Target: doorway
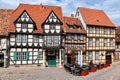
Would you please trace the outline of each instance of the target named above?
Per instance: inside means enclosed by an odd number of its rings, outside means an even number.
[[[71,64],[75,64],[75,55],[67,55],[67,63]]]
[[[56,66],[56,56],[49,56],[47,57],[48,65],[49,66]]]
[[[55,67],[56,65],[56,57],[55,50],[48,50],[47,53],[47,62],[49,67]]]
[[[110,54],[108,55],[106,55],[106,64],[111,64],[112,63],[112,59]]]

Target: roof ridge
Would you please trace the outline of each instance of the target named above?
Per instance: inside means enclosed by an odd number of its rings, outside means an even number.
[[[105,12],[101,9],[92,8],[84,7],[78,7],[80,10],[81,8],[85,9],[94,10],[101,11]]]

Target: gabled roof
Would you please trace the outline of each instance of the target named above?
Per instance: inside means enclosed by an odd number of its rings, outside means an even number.
[[[116,35],[116,42],[120,42],[120,26],[116,27],[116,33],[115,31]]]
[[[89,25],[102,26],[111,27],[115,27],[115,26],[111,21],[107,15],[105,14],[103,10],[97,10],[95,9],[83,8],[80,7],[78,8],[86,24]]]
[[[10,21],[13,10],[11,9],[0,9],[0,36],[7,36],[8,34],[8,30],[10,26]]]
[[[12,17],[10,29],[9,31],[11,32],[15,32],[15,27],[13,22],[17,19],[24,10],[26,10],[26,11],[30,16],[35,23],[36,25],[37,30],[36,28],[35,33],[42,33],[43,32],[42,29],[42,24],[46,19],[49,15],[51,11],[55,11],[54,12],[60,20],[61,22],[62,20],[62,11],[61,7],[57,6],[49,6],[40,4],[40,5],[26,4],[20,4],[17,9],[13,12]]]
[[[85,34],[86,33],[83,27],[82,26],[82,25],[78,18],[68,17],[63,17],[64,21],[63,27],[63,31],[66,33],[81,33]],[[68,25],[73,25],[74,27],[74,29],[70,29]],[[75,26],[75,25],[79,26],[83,29],[77,29]]]

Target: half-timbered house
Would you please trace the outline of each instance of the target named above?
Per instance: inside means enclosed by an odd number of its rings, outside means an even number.
[[[110,20],[106,14],[105,15],[104,11],[100,10],[85,8],[82,8],[78,7],[76,13],[76,17],[79,18],[82,23],[82,24],[86,31],[87,35],[86,48],[87,52],[86,52],[88,56],[86,58],[88,62],[92,60],[95,63],[112,63],[113,59],[113,55],[115,51],[115,26]]]
[[[73,64],[80,64],[81,66],[81,59],[84,64],[85,62],[86,57],[85,59],[86,56],[85,51],[86,47],[85,49],[86,37],[86,33],[79,19],[74,17],[72,13],[71,17],[65,17],[63,18],[64,20],[63,30],[65,35],[65,50],[66,54],[65,55],[66,63]],[[80,54],[80,53],[82,52],[82,58]]]
[[[10,32],[9,37],[9,49],[10,65],[18,65],[29,64],[33,64],[42,65],[43,67],[48,66],[56,66],[59,64],[60,67],[62,63],[61,57],[62,56],[61,37],[61,31],[63,23],[62,20],[62,12],[61,7],[57,6],[50,6],[39,4],[41,5],[24,4],[20,4],[13,13],[11,19],[11,23],[9,31]]]

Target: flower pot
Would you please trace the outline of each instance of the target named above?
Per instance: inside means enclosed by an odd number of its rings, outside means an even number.
[[[96,70],[96,68],[92,67],[90,70],[90,72],[95,72]]]
[[[89,71],[87,70],[83,71],[81,71],[81,76],[85,76],[89,74]]]
[[[87,71],[81,71],[81,76],[86,76],[87,75]]]

